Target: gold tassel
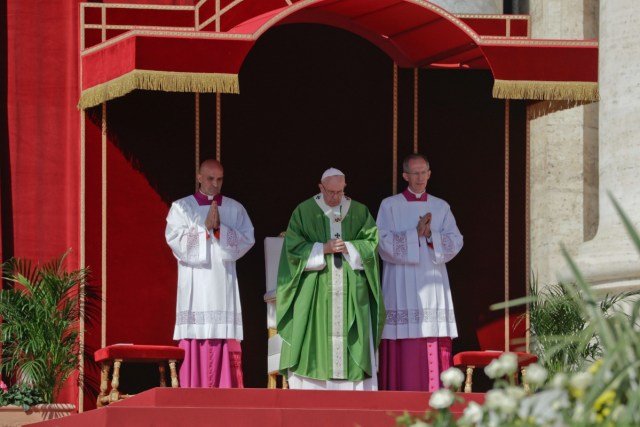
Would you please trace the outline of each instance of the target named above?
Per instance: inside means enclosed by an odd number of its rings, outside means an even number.
[[[172,92],[227,93],[239,93],[238,74],[210,73],[190,73],[137,70],[131,72],[112,80],[98,85],[83,91],[78,104],[79,109],[84,110],[116,98],[121,97],[137,89]]]
[[[577,102],[582,101],[595,102],[599,100],[598,84],[595,82],[575,82],[553,81],[530,81],[508,80],[500,80],[496,79],[494,83],[493,92],[493,97],[503,99],[521,99],[544,100],[560,100],[573,101]]]

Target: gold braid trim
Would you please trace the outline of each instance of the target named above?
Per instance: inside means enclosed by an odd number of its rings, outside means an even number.
[[[133,71],[114,79],[83,91],[77,107],[82,110],[98,105],[102,103],[125,95],[137,89],[173,92],[218,93],[239,93],[238,74],[214,73],[193,73],[138,70]]]
[[[540,81],[500,80],[496,79],[494,83],[493,92],[493,97],[503,99],[518,99],[551,100],[585,101],[594,102],[599,100],[598,84],[594,82],[574,82],[552,81]]]

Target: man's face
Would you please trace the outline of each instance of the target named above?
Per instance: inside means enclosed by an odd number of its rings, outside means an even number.
[[[327,205],[332,207],[337,206],[341,203],[342,198],[344,195],[344,188],[346,187],[345,178],[344,176],[332,176],[326,178],[319,185],[324,200]]]
[[[200,187],[201,192],[209,196],[214,196],[220,193],[223,183],[223,171],[222,167],[215,165],[211,166],[203,166],[203,167],[197,177]]]
[[[411,159],[408,164],[408,172],[403,172],[403,178],[408,182],[409,188],[411,191],[418,194],[426,191],[427,184],[431,174],[431,172],[426,162],[422,159]]]

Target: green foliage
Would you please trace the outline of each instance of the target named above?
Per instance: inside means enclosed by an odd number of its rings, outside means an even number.
[[[540,362],[549,372],[552,376],[559,372],[576,372],[582,369],[586,363],[590,363],[602,356],[603,350],[597,330],[589,326],[590,319],[584,305],[578,286],[574,284],[562,284],[548,285],[541,289],[534,277],[531,283],[530,292],[531,299],[529,311],[530,321],[530,334],[532,350],[538,355]],[[608,318],[619,305],[630,301],[638,295],[638,290],[611,295],[606,294],[598,304],[599,312],[604,318]]]
[[[611,396],[608,402],[609,411],[601,415],[604,425],[640,425],[640,336],[638,332],[640,325],[640,300],[627,301],[627,311],[614,310],[608,315],[603,314],[602,305],[568,253],[563,249],[564,255],[576,279],[579,291],[573,292],[571,298],[582,301],[582,307],[587,317],[587,324],[583,336],[594,334],[599,339],[603,355],[591,386],[585,393],[583,403],[586,408],[597,408],[604,396]],[[634,229],[628,229],[640,253],[640,240]],[[628,222],[625,215],[619,210],[624,222]]]
[[[0,371],[4,376],[19,385],[19,390],[34,389],[41,393],[45,403],[53,403],[63,384],[78,367],[82,351],[79,338],[79,322],[84,317],[87,321],[91,321],[96,311],[97,294],[86,283],[90,271],[86,268],[67,272],[63,267],[64,261],[69,251],[61,256],[43,265],[32,265],[30,261],[12,258],[3,264],[3,278],[8,285],[0,293],[0,315],[3,321],[0,325],[0,337],[2,344],[2,353]]]
[[[41,391],[24,384],[15,384],[4,392],[0,392],[0,406],[5,406],[12,405],[21,406],[26,412],[32,406],[37,404],[46,403]]]

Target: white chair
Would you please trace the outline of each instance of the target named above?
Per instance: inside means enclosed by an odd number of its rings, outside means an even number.
[[[267,361],[268,367],[268,388],[277,388],[277,376],[279,372],[280,353],[282,341],[281,337],[277,334],[276,311],[276,298],[277,276],[280,258],[284,237],[280,236],[278,237],[267,237],[264,241],[266,284],[266,292],[264,296],[264,300],[267,305],[268,350],[268,357]],[[282,388],[288,388],[286,378],[282,376]]]

